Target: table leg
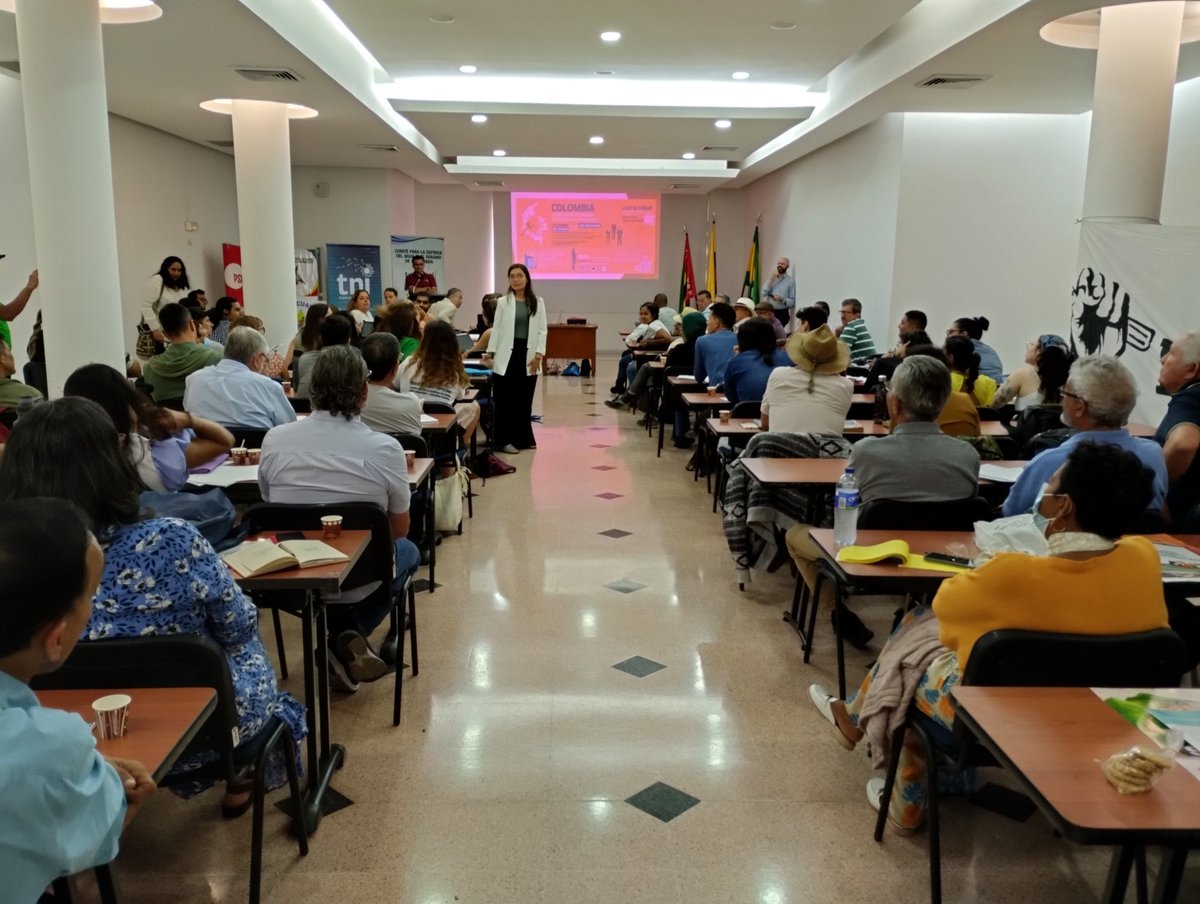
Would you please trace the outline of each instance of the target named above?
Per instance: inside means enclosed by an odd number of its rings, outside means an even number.
[[[302,629],[304,695],[306,706],[307,740],[306,738],[307,755],[308,783],[312,788],[319,761],[318,740],[318,714],[315,679],[314,658],[315,651],[314,630],[315,617],[312,591],[306,591],[304,605],[300,614]]]
[[[429,581],[428,592],[433,594],[435,590],[436,553],[438,536],[435,528],[436,522],[435,508],[436,500],[436,478],[431,476],[429,484],[430,488],[427,510],[427,534],[430,547],[429,552]]]
[[[1151,900],[1156,904],[1175,904],[1178,898],[1188,851],[1186,847],[1175,848],[1171,847],[1164,850]]]
[[[302,616],[302,631],[304,647],[304,674],[308,732],[307,745],[308,780],[304,798],[302,817],[309,836],[317,830],[322,816],[321,808],[324,794],[328,790],[333,772],[340,768],[345,756],[344,747],[330,743],[330,717],[328,673],[327,622],[324,608],[316,594],[308,591]]]
[[[1103,904],[1123,904],[1135,855],[1135,845],[1124,845],[1113,852],[1102,898]]]

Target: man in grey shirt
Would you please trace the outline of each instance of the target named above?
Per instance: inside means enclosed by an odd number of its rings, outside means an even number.
[[[399,367],[400,348],[398,339],[390,333],[379,332],[370,334],[362,343],[361,354],[369,369],[367,398],[361,414],[362,421],[374,431],[394,434],[422,435],[421,417],[423,404],[412,392],[397,392],[392,386]]]
[[[952,392],[950,374],[944,362],[927,356],[907,357],[896,369],[889,389],[888,408],[893,431],[890,436],[862,439],[853,448],[847,465],[854,468],[862,503],[885,499],[907,502],[933,502],[961,500],[976,495],[980,460],[977,452],[968,442],[943,434],[935,421]],[[810,589],[815,586],[821,550],[810,537],[811,526],[800,524],[789,529],[786,537],[788,548]],[[846,616],[841,627],[842,634],[853,646],[864,647],[874,634],[851,612],[844,609]],[[833,613],[833,588],[826,581],[827,603]]]

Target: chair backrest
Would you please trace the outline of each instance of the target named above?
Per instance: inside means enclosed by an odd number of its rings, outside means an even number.
[[[311,400],[308,398],[300,398],[293,396],[289,396],[288,401],[295,413],[300,414],[307,414],[311,413]]]
[[[428,444],[423,436],[399,433],[389,433],[388,435],[397,440],[405,450],[415,451],[417,458],[424,458],[428,457]]]
[[[174,687],[213,687],[217,694],[216,708],[199,735],[206,745],[217,751],[230,779],[234,776],[233,753],[238,722],[235,696],[225,652],[211,638],[195,635],[124,638],[79,642],[62,667],[53,672],[35,677],[32,683],[33,689],[80,689]]]
[[[736,403],[731,410],[731,418],[735,420],[747,418],[758,418],[761,413],[761,400],[747,400]]]
[[[999,421],[1003,419],[1003,411],[985,406],[978,406],[977,411],[980,421]]]
[[[306,504],[260,503],[247,508],[241,524],[253,534],[262,531],[321,530],[321,516],[334,514],[342,516],[344,530],[371,530],[371,541],[368,550],[351,571],[344,584],[347,589],[361,586],[372,581],[380,581],[390,588],[395,568],[395,554],[390,520],[386,511],[380,506],[367,502],[344,502],[346,503]]]
[[[993,517],[992,507],[982,497],[974,496],[965,499],[940,502],[905,502],[893,500],[875,500],[864,504],[860,509],[858,517],[858,527],[862,529],[891,530],[919,530],[970,531],[976,521],[990,521]]]
[[[433,414],[436,413],[455,413],[455,407],[451,404],[434,401],[426,400],[423,403],[423,410],[427,413]]]
[[[247,448],[257,448],[261,449],[265,436],[268,430],[259,428],[252,428],[235,426],[227,428],[234,435],[235,441],[235,447],[240,446]]]
[[[1119,635],[1083,635],[1008,629],[988,632],[975,643],[963,678],[964,684],[991,686],[1054,687],[1176,687],[1186,669],[1186,648],[1180,637],[1168,627],[1144,632]]]
[[[1056,427],[1052,429],[1047,429],[1033,435],[1024,445],[1022,451],[1025,458],[1030,459],[1043,451],[1060,446],[1070,436],[1070,429],[1066,427]]]
[[[1031,405],[1022,410],[1017,417],[1016,424],[1009,430],[1015,442],[1023,448],[1038,434],[1044,431],[1057,429],[1063,426],[1061,419],[1062,405]]]

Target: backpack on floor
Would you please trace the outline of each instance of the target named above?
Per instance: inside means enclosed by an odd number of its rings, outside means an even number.
[[[473,473],[483,478],[499,476],[513,473],[517,470],[515,466],[508,463],[493,453],[486,452],[478,455],[470,462],[470,468]]]

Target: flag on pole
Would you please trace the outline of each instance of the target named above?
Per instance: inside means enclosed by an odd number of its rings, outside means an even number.
[[[694,304],[697,296],[696,282],[690,249],[690,241],[685,228],[685,241],[683,253],[679,299],[679,307],[681,312],[685,306]]]
[[[759,273],[760,265],[759,242],[759,228],[756,226],[749,252],[746,271],[741,292],[741,297],[747,297],[757,303],[760,297],[760,282]]]
[[[717,292],[717,266],[715,217],[711,220],[706,252],[706,274],[705,287],[711,296],[715,296]]]

